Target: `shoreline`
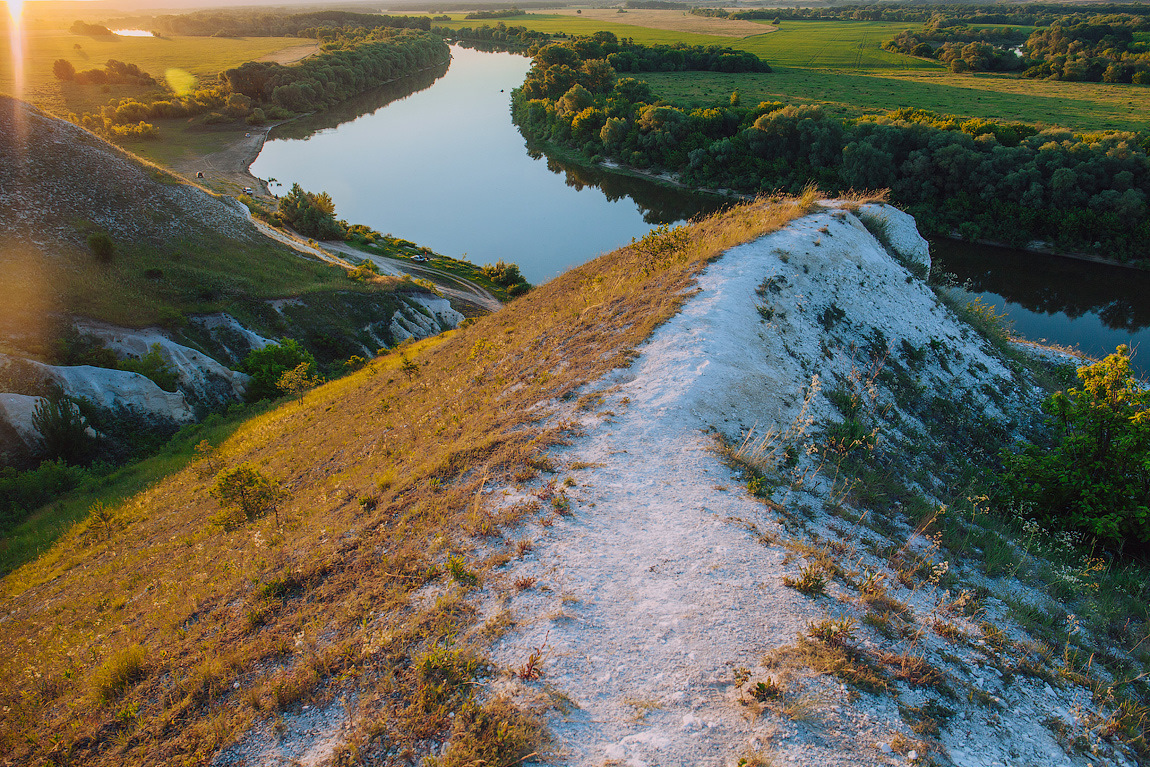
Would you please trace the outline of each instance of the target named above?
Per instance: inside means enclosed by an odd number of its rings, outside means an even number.
[[[563,161],[589,168],[599,168],[618,175],[642,178],[657,184],[693,193],[721,197],[735,202],[755,200],[757,196],[740,193],[725,189],[716,190],[690,186],[679,181],[673,172],[655,173],[624,165],[611,158],[594,164],[578,153],[546,142],[533,142],[541,149],[545,147],[552,151],[544,153]],[[1150,271],[1150,267],[1141,266],[1136,263],[1124,262],[1080,251],[1063,251],[1056,248],[1052,243],[1035,240],[1023,247],[1014,246],[1001,241],[980,238],[972,241],[966,240],[956,234],[938,234],[935,238],[956,242],[980,245],[1033,254],[1077,260],[1143,272]]]

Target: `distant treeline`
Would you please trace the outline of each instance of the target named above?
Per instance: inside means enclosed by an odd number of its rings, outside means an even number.
[[[578,83],[596,93],[609,88],[617,72],[677,71],[754,72],[771,72],[769,65],[747,52],[719,46],[695,46],[683,44],[644,46],[627,39],[621,40],[611,32],[601,31],[589,36],[579,36],[568,42],[549,44],[533,49],[534,63],[524,83],[517,91],[527,100],[542,98],[557,99]]]
[[[430,29],[430,19],[426,17],[393,16],[330,10],[286,15],[272,11],[252,10],[211,10],[178,15],[144,16],[121,19],[121,23],[173,35],[204,36],[292,36],[315,38],[321,36],[319,30],[341,31],[392,28]]]
[[[377,86],[450,59],[450,50],[441,37],[420,30],[383,28],[326,43],[322,53],[293,66],[286,66],[273,62],[250,62],[222,73],[218,82],[182,96],[175,95],[145,103],[134,99],[125,99],[94,114],[71,115],[70,119],[88,129],[109,136],[155,137],[157,133],[150,120],[204,115],[207,123],[241,120],[256,124],[330,106]]]
[[[962,24],[1006,24],[1028,26],[1047,26],[1068,15],[1083,12],[1083,5],[1031,3],[1008,6],[1004,5],[932,4],[923,3],[910,5],[874,4],[847,5],[834,7],[758,9],[727,11],[721,8],[694,8],[690,12],[699,15],[746,20],[827,20],[865,21],[929,21],[939,16]],[[1090,4],[1088,14],[1093,15],[1123,13],[1150,18],[1150,4]]]
[[[108,27],[101,25],[87,23],[81,20],[76,20],[70,28],[70,32],[78,35],[98,37],[110,36],[114,33]]]
[[[448,39],[464,40],[517,48],[528,48],[545,45],[551,41],[553,37],[562,37],[566,35],[534,31],[521,26],[508,26],[503,22],[497,22],[494,26],[483,25],[476,28],[462,27],[455,29],[444,27],[432,27],[432,32]]]
[[[812,180],[832,195],[849,189],[890,189],[894,200],[914,214],[926,232],[976,239],[995,239],[1019,246],[1036,239],[1052,241],[1067,249],[1095,251],[1120,260],[1150,259],[1150,220],[1147,216],[1147,193],[1150,189],[1150,132],[1082,134],[979,119],[965,120],[907,108],[883,117],[846,120],[828,117],[819,108],[770,102],[744,107],[735,93],[728,104],[706,109],[682,110],[659,100],[646,83],[618,77],[608,60],[583,58],[578,42],[542,47],[524,84],[512,93],[513,118],[527,137],[569,147],[592,159],[612,158],[630,167],[676,171],[684,183],[705,188],[726,188],[748,193],[798,191]]]
[[[628,9],[680,10],[689,10],[692,6],[686,3],[678,2],[671,2],[667,0],[626,0],[624,7]]]
[[[221,78],[231,92],[251,98],[254,103],[276,106],[295,112],[309,111],[336,104],[368,89],[448,59],[451,54],[447,45],[439,36],[412,29],[386,29],[376,29],[364,42],[326,49],[322,55],[309,58],[294,66],[286,66],[273,62],[249,62],[221,73]]]
[[[517,7],[494,10],[479,10],[466,14],[464,18],[467,20],[480,20],[508,18],[523,15],[523,11]]]

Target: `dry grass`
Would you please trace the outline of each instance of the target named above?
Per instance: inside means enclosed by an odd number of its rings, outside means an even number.
[[[204,524],[218,510],[195,466],[174,474],[114,510],[120,529],[108,540],[70,532],[40,559],[12,573],[4,582],[0,675],[8,680],[0,694],[0,750],[19,763],[48,762],[54,749],[69,750],[75,763],[126,765],[207,761],[215,750],[273,712],[354,689],[359,699],[351,744],[368,759],[375,749],[426,748],[426,738],[450,736],[456,743],[442,757],[443,764],[529,751],[539,739],[530,720],[505,703],[478,704],[472,694],[483,647],[466,645],[465,631],[477,621],[467,586],[447,574],[447,561],[461,562],[482,581],[493,561],[476,557],[471,531],[498,540],[530,507],[504,515],[482,507],[482,489],[510,484],[564,435],[549,423],[547,403],[573,396],[577,388],[634,358],[634,348],[679,309],[699,269],[729,248],[779,228],[808,211],[814,200],[751,203],[694,225],[681,247],[666,253],[640,244],[605,255],[562,276],[469,327],[404,349],[421,374],[405,376],[400,354],[376,359],[361,371],[306,393],[304,399],[251,419],[214,451],[225,468],[249,461],[292,492],[279,526],[268,516],[227,532]],[[104,659],[129,644],[146,648],[149,673],[122,690],[121,705],[137,706],[132,737],[116,740],[116,707],[93,707],[88,692]],[[292,589],[258,589],[291,572]],[[493,353],[476,360],[469,353],[480,342],[493,345]],[[429,583],[437,597],[416,602],[411,594]],[[435,654],[452,642],[459,657]],[[375,497],[370,508],[357,499]]]

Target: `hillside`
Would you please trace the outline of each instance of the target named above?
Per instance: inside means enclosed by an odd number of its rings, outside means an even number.
[[[300,257],[298,252],[261,234],[235,200],[214,196],[154,166],[150,166],[76,126],[52,117],[24,103],[2,96],[0,106],[0,223],[4,229],[2,256],[9,283],[24,285],[21,294],[39,296],[49,310],[130,327],[162,322],[179,325],[188,314],[232,309],[252,315],[240,317],[266,326],[275,314],[259,307],[259,301],[321,291],[372,292],[374,288],[349,281],[343,269]],[[89,236],[106,233],[115,249],[112,255],[99,259],[88,246]],[[0,316],[0,332],[14,337],[23,312]],[[32,352],[38,347],[34,338],[22,344]]]
[[[169,430],[243,398],[246,377],[235,372],[248,353],[285,336],[295,338],[314,355],[326,374],[341,372],[343,363],[353,356],[366,357],[409,338],[433,335],[464,319],[447,301],[392,269],[396,276],[352,275],[348,261],[255,222],[237,200],[215,195],[25,103],[0,96],[0,271],[7,297],[0,305],[0,465],[29,465],[42,456],[31,420],[37,398],[60,386],[68,396],[83,397],[118,419],[126,407],[150,422],[130,427]],[[176,376],[177,391],[163,391],[143,374],[110,368],[119,361],[142,358],[155,343]]]
[[[404,348],[243,424],[201,460],[115,508],[98,507],[43,557],[4,578],[0,672],[13,681],[0,692],[0,763],[171,764],[501,764],[1074,764],[1136,764],[1145,720],[1116,683],[1146,663],[1144,592],[1121,594],[1070,554],[1051,553],[1041,530],[1023,539],[1008,516],[956,504],[987,457],[1028,426],[1042,373],[960,321],[946,302],[967,309],[921,282],[929,257],[909,218],[884,205],[818,204],[812,196],[747,204],[684,229],[664,230],[573,270],[467,327]],[[281,484],[278,503],[247,520],[227,515],[209,493],[221,473],[244,465]],[[1043,569],[1047,560],[1076,562],[1073,579]],[[1080,617],[1071,636],[1062,626],[1070,609]]]

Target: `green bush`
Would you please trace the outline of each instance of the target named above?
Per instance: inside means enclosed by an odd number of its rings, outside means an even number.
[[[109,235],[105,232],[96,232],[88,236],[87,240],[87,244],[97,259],[102,262],[107,263],[111,261],[115,254],[115,244]]]
[[[1006,456],[1006,468],[1000,479],[1005,498],[1021,505],[1023,513],[1094,537],[1101,544],[1114,551],[1145,555],[1150,549],[1150,392],[1142,388],[1131,374],[1129,348],[1120,345],[1115,353],[1094,364],[1077,369],[1082,386],[1053,394],[1042,405],[1053,433],[1053,446],[1025,445],[1019,453]]]
[[[62,494],[80,485],[89,476],[89,471],[81,467],[68,465],[66,461],[59,459],[43,461],[35,470],[19,471],[11,466],[0,470],[0,533],[5,532],[23,521],[27,514]]]
[[[177,391],[178,374],[163,355],[160,344],[156,343],[151,345],[148,353],[139,358],[128,358],[119,362],[119,367],[124,370],[141,374],[149,378],[166,391],[173,392]]]
[[[33,424],[40,434],[44,452],[51,458],[59,458],[71,463],[86,463],[93,452],[95,439],[87,433],[88,424],[78,404],[57,388],[52,390],[36,407],[33,413]]]
[[[250,464],[244,463],[234,469],[221,471],[217,476],[211,493],[225,510],[225,514],[213,520],[225,528],[233,527],[245,520],[250,522],[270,511],[276,512],[278,520],[278,505],[287,498],[287,492],[274,480],[263,474]],[[226,512],[237,511],[243,514],[242,519]]]
[[[293,339],[283,338],[279,344],[273,344],[261,349],[252,351],[244,360],[241,366],[242,371],[253,377],[246,394],[249,402],[278,397],[282,392],[278,384],[285,373],[295,370],[303,363],[308,364],[307,375],[313,378],[316,374],[315,358]]]

